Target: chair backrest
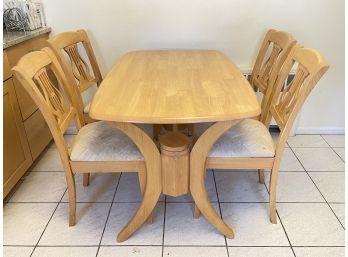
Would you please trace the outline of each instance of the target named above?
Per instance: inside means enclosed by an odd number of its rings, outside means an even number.
[[[75,85],[80,96],[78,100],[79,108],[83,108],[83,101],[81,95],[81,93],[95,84],[99,86],[102,81],[101,73],[88,36],[85,30],[79,30],[75,32],[65,32],[58,34],[47,41],[49,45],[55,53],[60,64],[65,74],[68,74],[68,79],[71,80],[71,84]],[[80,47],[83,47],[88,58],[89,64],[85,61],[81,55]],[[70,62],[69,64],[64,53],[66,53]],[[93,69],[91,74],[90,67]]]
[[[277,31],[272,29],[267,32],[260,49],[257,58],[250,78],[250,82],[253,87],[263,93],[264,95],[261,106],[262,111],[260,119],[263,122],[266,115],[267,115],[269,104],[272,94],[267,94],[268,89],[272,86],[278,74],[280,69],[289,53],[291,49],[296,43],[296,41],[291,34],[283,31]]]
[[[283,148],[284,147],[290,131],[293,125],[295,119],[309,94],[314,87],[323,75],[328,70],[329,66],[321,54],[315,50],[296,45],[291,51],[288,57],[285,61],[277,77],[273,86],[273,95],[269,110],[269,115],[267,119],[270,120],[273,116],[281,132],[277,147]],[[294,67],[296,70],[293,80],[287,85],[284,83],[289,73]]]
[[[51,49],[47,48],[41,49],[43,50],[31,52],[22,57],[13,69],[14,74],[37,105],[50,129],[51,132],[57,146],[64,165],[68,165],[69,157],[68,149],[63,136],[72,120],[74,120],[78,130],[81,128],[83,123],[83,116],[71,103],[73,102],[74,92],[70,92],[69,82],[66,78],[62,69],[57,59]],[[62,94],[58,87],[65,92],[68,99],[64,99]],[[59,84],[57,86],[56,79]]]

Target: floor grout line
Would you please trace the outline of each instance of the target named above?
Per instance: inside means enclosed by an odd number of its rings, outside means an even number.
[[[317,146],[290,146],[285,148],[302,148],[306,149],[310,148],[321,149],[327,149],[332,147],[329,146],[325,147]]]
[[[268,245],[235,245],[233,246],[228,246],[230,248],[283,248],[290,248],[290,246]],[[36,247],[41,248],[51,248],[78,247],[98,247],[98,245],[41,245]],[[184,247],[209,247],[219,248],[223,248],[227,247],[223,245],[164,245],[164,247],[173,247],[177,248]],[[318,246],[312,245],[297,245],[292,247],[297,248],[302,247],[317,248],[325,247],[330,248],[345,248],[344,244],[340,246],[334,245],[322,245]],[[140,247],[160,247],[163,245],[146,245],[134,244],[131,244],[127,245],[102,245],[102,247],[131,247],[135,246]],[[2,245],[5,247],[16,247],[20,248],[29,247],[35,247],[35,245],[15,245],[9,244],[11,245]]]
[[[336,154],[345,164],[345,160],[333,149],[335,148],[331,146],[320,133],[321,138],[329,145],[329,146]],[[336,148],[346,148],[344,147],[334,147]]]
[[[64,173],[64,171],[57,170],[47,171],[49,170],[41,171],[34,171],[32,170],[27,172],[32,173],[53,173],[55,172]],[[319,170],[311,170],[306,172],[344,172],[346,171],[340,170],[325,171]],[[255,170],[244,170],[242,171],[237,169],[237,170],[230,172],[245,172],[243,173],[250,172],[255,172]],[[304,170],[298,171],[280,170],[278,171],[281,172],[304,172]],[[221,171],[217,170],[216,172],[218,173],[221,172],[226,172],[222,170]],[[289,146],[288,150],[290,148]],[[113,173],[115,173],[114,171]]]
[[[305,168],[304,166],[298,157],[295,153],[292,148],[290,148],[293,153],[304,169],[305,169],[306,173],[319,192],[332,212],[338,221],[341,225],[344,230],[345,230],[345,228],[342,223],[339,219],[336,214],[333,210],[332,208],[317,185]]]
[[[115,198],[121,179],[123,173],[121,172],[119,177],[118,175],[118,179],[116,187],[111,204],[109,210],[105,223],[100,240],[98,246],[96,254],[96,257],[98,256],[100,247],[101,245],[102,239],[104,235],[109,217],[113,206],[113,201]]]
[[[284,232],[288,241],[292,251],[295,257],[296,257],[296,254],[295,253],[289,237],[286,231],[285,226],[284,226],[279,214],[277,210],[276,209],[277,216],[280,222]],[[267,187],[265,182],[263,183],[265,187],[267,192],[268,192],[268,194],[270,193]]]
[[[345,160],[336,152],[334,148],[331,148],[340,159],[345,163]]]
[[[60,204],[60,203],[63,198],[65,194],[68,189],[69,188],[66,188],[61,197],[60,202],[58,202],[53,212],[48,221],[39,238],[35,246],[30,255],[30,257],[32,256],[35,251],[35,250],[37,247],[42,237],[48,226]]]
[[[167,197],[165,194],[164,209],[164,216],[163,225],[162,240],[162,251],[161,256],[163,257],[164,255],[164,242],[165,232],[166,216],[167,201]]]
[[[277,203],[295,204],[299,203],[304,204],[318,203],[327,204],[325,203],[334,204],[345,204],[345,202],[322,201],[308,201],[304,202],[298,201],[277,201]],[[5,204],[43,204],[64,203],[70,203],[68,202],[63,201],[61,202],[9,202]],[[88,204],[112,204],[110,203],[116,204],[116,203],[120,204],[137,203],[142,203],[140,202],[77,202],[75,203]],[[269,201],[220,201],[220,203],[238,203],[242,204],[257,203],[269,203]],[[177,202],[165,202],[168,204],[181,204],[185,203],[189,204],[190,203],[194,203],[194,201],[187,202],[183,201]],[[211,203],[219,203],[216,201],[211,201]],[[165,203],[164,201],[160,201],[157,203]]]
[[[223,219],[221,205],[220,206],[219,196],[217,188],[216,180],[215,176],[215,172],[214,169],[212,169],[212,173],[215,187],[215,189],[217,197],[219,210],[221,219]],[[228,257],[230,256],[229,253],[228,245],[227,243],[227,239],[225,235],[224,234],[225,243],[227,254]]]

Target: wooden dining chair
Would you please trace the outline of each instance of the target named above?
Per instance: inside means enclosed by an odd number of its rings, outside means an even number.
[[[261,115],[257,119],[262,122],[268,127],[270,126],[270,119],[267,125],[265,119],[267,115],[269,107],[270,101],[272,98],[272,92],[268,92],[270,93],[269,97],[265,97],[269,88],[273,85],[278,74],[286,58],[289,54],[292,48],[296,43],[296,41],[290,33],[283,31],[279,31],[272,29],[267,31],[258,53],[249,81],[254,90],[259,91],[263,96],[261,103]],[[264,183],[264,172],[263,168],[258,170],[259,180],[260,183]]]
[[[272,29],[267,31],[258,53],[251,75],[248,78],[249,82],[254,89],[255,90],[260,92],[265,96],[269,85],[273,84],[276,77],[280,69],[289,53],[291,49],[296,43],[296,41],[290,33],[283,31],[279,31]],[[266,108],[267,102],[264,96],[261,103],[262,111]],[[260,120],[262,115],[256,118]]]
[[[270,121],[265,120],[267,115],[272,94],[270,93],[269,97],[265,97],[269,88],[273,85],[281,67],[283,65],[286,58],[296,43],[296,41],[290,33],[283,31],[278,31],[270,28],[267,32],[260,47],[249,81],[254,90],[261,92],[263,96],[261,103],[261,113],[256,119],[264,123],[268,122],[267,127],[270,125]],[[258,169],[259,183],[264,183],[264,169]],[[201,124],[196,125],[196,131],[204,131],[208,126]],[[205,127],[203,130],[198,128],[198,126]],[[196,135],[194,136],[197,138],[200,136]]]
[[[267,92],[266,98],[271,96],[271,103],[267,111],[266,122],[273,116],[280,130],[279,141],[274,143],[268,129],[267,125],[260,121],[253,119],[247,119],[243,120],[223,134],[215,143],[210,150],[206,162],[206,168],[211,169],[271,169],[270,182],[270,218],[272,223],[276,223],[276,194],[277,178],[280,164],[286,142],[294,121],[310,92],[329,67],[322,55],[313,49],[303,48],[297,45],[290,52],[272,86],[272,91]],[[290,71],[295,67],[296,71],[293,79],[289,84],[284,87],[284,83]],[[200,211],[196,208],[194,216],[198,217]],[[209,128],[205,133],[209,134]],[[204,133],[202,138],[204,141]]]
[[[68,188],[69,202],[69,225],[72,226],[76,223],[76,201],[75,174],[80,173],[120,172],[133,171],[138,172],[140,186],[142,194],[144,192],[146,180],[146,168],[144,158],[134,143],[122,132],[103,121],[98,121],[84,125],[83,117],[75,107],[71,104],[75,91],[69,92],[71,88],[62,68],[52,50],[48,48],[45,48],[40,51],[31,52],[22,57],[18,63],[13,69],[14,73],[39,108],[45,120],[49,127],[59,152],[63,165]],[[75,122],[78,132],[70,149],[64,141],[64,134],[72,120]],[[65,100],[61,92],[52,81],[52,75],[56,78],[62,91],[67,91]],[[151,223],[151,216],[147,221]]]
[[[85,121],[88,123],[95,121],[89,117],[88,112],[89,114],[90,102],[84,105],[82,95],[85,91],[95,85],[99,86],[102,81],[102,77],[91,43],[85,30],[79,30],[75,32],[64,32],[56,35],[47,41],[49,46],[55,54],[63,70],[66,75],[70,85],[74,87],[78,94],[77,104],[78,104],[77,108],[81,109],[85,117]],[[88,61],[87,63],[82,56],[83,54],[80,48],[84,48]],[[92,73],[90,70],[91,67]]]

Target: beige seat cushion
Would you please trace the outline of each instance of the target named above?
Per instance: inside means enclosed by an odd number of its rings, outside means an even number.
[[[142,155],[131,139],[122,132],[117,129],[112,127],[107,123],[103,121],[98,121],[84,126],[77,135],[72,146],[70,159],[73,161],[121,161],[144,160]]]
[[[274,144],[271,136],[267,128],[260,122],[256,120],[251,119],[247,119],[242,121],[235,126],[230,129],[225,133],[216,141],[208,155],[210,157],[274,157],[275,153]]]

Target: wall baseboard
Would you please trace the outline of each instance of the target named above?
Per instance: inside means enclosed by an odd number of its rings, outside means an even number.
[[[304,128],[298,127],[295,134],[345,134],[345,128],[329,127],[302,127]]]

